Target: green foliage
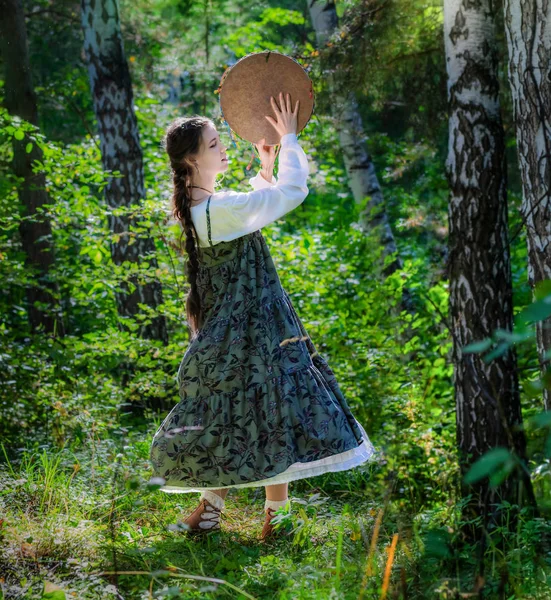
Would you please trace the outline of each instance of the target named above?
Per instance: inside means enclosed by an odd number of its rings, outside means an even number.
[[[366,131],[366,146],[372,156],[403,267],[383,277],[378,233],[362,231],[362,215],[369,198],[358,204],[353,200],[332,120],[324,116],[322,95],[317,97],[317,113],[299,137],[311,163],[308,198],[299,208],[263,230],[282,279],[318,351],[327,358],[353,413],[366,428],[379,454],[377,463],[294,482],[290,487],[292,512],[278,511],[274,524],[292,535],[266,550],[254,541],[260,529],[262,490],[241,489],[224,525],[228,532],[194,544],[183,538],[179,522],[196,500],[161,493],[148,464],[151,437],[178,398],[175,373],[187,345],[185,255],[179,252],[180,227],[170,218],[170,170],[159,143],[168,122],[183,114],[207,114],[216,122],[233,161],[218,185],[245,190],[258,165],[250,145],[228,134],[216,111],[215,88],[226,65],[248,52],[272,48],[314,60],[318,53],[304,12],[259,4],[243,10],[239,3],[206,8],[197,3],[160,0],[149,4],[122,2],[124,49],[131,70],[147,194],[131,208],[130,243],[139,233],[153,237],[155,254],[117,267],[110,258],[110,244],[117,239],[106,226],[109,214],[126,212],[106,207],[103,192],[111,176],[102,167],[86,70],[81,61],[79,27],[65,27],[61,16],[29,17],[30,46],[41,124],[39,129],[0,110],[0,274],[3,280],[0,368],[0,450],[0,563],[9,564],[20,588],[33,586],[34,597],[107,598],[117,591],[102,573],[118,568],[120,591],[126,597],[190,598],[219,597],[221,590],[233,597],[307,598],[354,597],[367,585],[366,597],[379,597],[393,535],[399,535],[392,573],[393,591],[413,598],[454,597],[472,588],[471,575],[477,564],[460,536],[462,500],[458,498],[450,334],[447,328],[448,286],[445,274],[448,194],[443,165],[446,140],[444,64],[441,60],[441,8],[426,0],[388,2],[365,21],[368,36],[341,36],[345,50],[349,41],[362,77],[352,77],[344,59],[338,65],[348,87],[357,89]],[[514,311],[524,328],[511,333],[502,331],[465,349],[492,359],[513,345],[521,351],[519,362],[534,489],[539,500],[550,497],[551,417],[539,409],[541,393],[532,323],[548,314],[549,286],[543,286],[533,307],[526,280],[526,246],[521,227],[520,194],[510,193]],[[50,201],[45,210],[52,222],[55,263],[51,276],[58,284],[67,333],[62,339],[28,329],[24,288],[34,280],[20,245],[19,182],[11,170],[12,142],[29,136],[26,152],[42,151],[36,170],[44,173]],[[503,547],[491,540],[485,557],[489,588],[507,575],[515,597],[537,597],[549,589],[549,567],[537,552],[537,542],[551,534],[546,519],[529,519],[522,513],[517,532],[499,531]],[[135,320],[120,319],[113,295],[135,273],[143,281],[160,280],[164,303],[155,311],[144,305]],[[514,458],[499,449],[475,464],[467,480],[502,480],[512,469]],[[167,319],[169,346],[138,337],[138,326],[161,314]],[[346,20],[361,5],[337,3],[338,14]],[[413,296],[413,312],[401,309],[405,289]],[[44,569],[54,564],[57,584],[45,580]],[[176,94],[170,84],[182,75],[184,88]],[[357,61],[358,39],[370,60]]]
[[[465,483],[471,484],[480,480],[488,476],[489,478],[491,487],[498,487],[513,470],[518,462],[507,448],[497,447],[488,451],[473,464],[464,478]]]
[[[305,21],[301,12],[274,7],[263,9],[258,19],[244,23],[242,27],[238,27],[228,33],[224,40],[237,56],[243,56],[262,48],[262,50],[274,50],[281,51],[281,37],[286,29],[294,25],[303,25]]]
[[[293,504],[294,510],[291,509],[291,502],[275,511],[275,515],[271,522],[277,532],[284,531],[286,535],[290,537],[291,545],[305,549],[311,547],[311,537],[314,532],[317,519],[317,507],[328,501],[326,498],[320,498],[321,494],[318,493],[313,495],[307,500],[295,498]]]

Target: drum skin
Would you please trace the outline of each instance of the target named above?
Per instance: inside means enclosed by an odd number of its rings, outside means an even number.
[[[312,81],[300,63],[285,54],[273,51],[265,51],[246,55],[225,71],[221,79],[219,90],[219,100],[223,117],[231,129],[242,139],[252,143],[258,143],[260,139],[265,138],[265,145],[275,145],[280,143],[280,136],[265,115],[269,115],[277,122],[270,100],[271,95],[279,106],[279,92],[289,93],[291,100],[291,110],[295,111],[296,100],[300,100],[297,119],[297,134],[305,127],[313,114],[315,102]]]

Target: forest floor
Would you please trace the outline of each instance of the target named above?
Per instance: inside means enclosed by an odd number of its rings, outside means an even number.
[[[291,512],[282,516],[281,524],[290,534],[263,544],[259,539],[264,519],[264,488],[230,490],[221,520],[222,530],[199,538],[189,538],[179,524],[197,506],[198,494],[166,494],[149,485],[148,437],[137,431],[122,442],[107,439],[77,451],[44,449],[33,454],[25,453],[17,465],[10,461],[0,474],[0,500],[3,514],[0,520],[0,598],[100,599],[199,598],[272,598],[284,599],[351,598],[464,598],[483,582],[475,577],[476,558],[466,550],[454,551],[443,534],[454,529],[449,505],[412,515],[385,501],[370,473],[377,464],[290,483]],[[538,537],[533,521],[527,523],[519,549],[505,557],[509,563],[502,561],[496,548],[487,555],[484,593],[478,597],[551,599],[551,571],[545,559],[533,553],[527,531]],[[498,590],[505,573],[509,580],[507,596]]]

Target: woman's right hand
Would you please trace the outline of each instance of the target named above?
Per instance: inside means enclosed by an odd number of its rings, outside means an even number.
[[[274,127],[278,133],[282,136],[288,133],[297,133],[297,118],[299,103],[298,99],[295,105],[295,110],[291,112],[291,100],[289,92],[286,95],[286,100],[284,101],[282,92],[281,91],[279,96],[281,111],[278,107],[273,96],[269,97],[275,114],[278,119],[276,122],[269,114],[265,117]]]

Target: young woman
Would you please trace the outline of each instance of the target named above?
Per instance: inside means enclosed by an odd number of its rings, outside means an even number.
[[[281,137],[280,142],[278,181],[273,176],[276,148],[256,144],[263,165],[259,173],[249,181],[254,191],[214,191],[217,175],[227,169],[227,153],[211,120],[199,116],[173,121],[162,140],[172,167],[174,188],[173,201],[174,216],[180,221],[186,236],[187,272],[190,288],[185,307],[192,337],[178,370],[180,402],[172,409],[155,434],[151,448],[151,460],[156,477],[164,478],[163,492],[201,492],[201,503],[185,521],[191,532],[205,532],[220,529],[219,519],[228,489],[265,486],[266,494],[263,540],[275,534],[270,522],[277,507],[288,506],[288,482],[353,467],[369,460],[375,450],[362,426],[355,420],[327,362],[317,352],[280,281],[261,228],[277,220],[301,204],[307,196],[308,161],[296,135],[299,101],[292,110],[290,95],[280,94],[279,105],[270,98],[277,120],[266,116]]]

